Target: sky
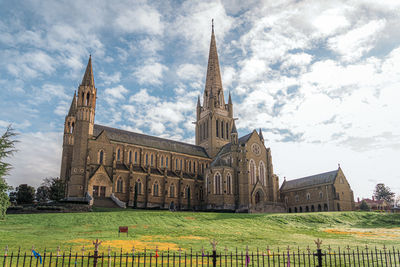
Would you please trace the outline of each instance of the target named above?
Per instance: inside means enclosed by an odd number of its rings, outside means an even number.
[[[3,0],[0,5],[0,134],[11,124],[19,134],[16,154],[9,160],[13,167],[6,181],[14,187],[24,182],[37,187],[44,178],[59,176],[62,147],[63,123],[74,93],[82,79],[88,59],[91,53],[97,90],[96,123],[171,139],[194,143],[194,126],[197,96],[202,95],[204,89],[211,30],[211,19],[214,19],[216,39],[225,95],[231,92],[238,131],[241,136],[255,129],[262,128],[266,146],[271,148],[274,168],[282,183],[284,176],[288,180],[337,169],[339,163],[354,192],[354,197],[371,197],[376,183],[383,183],[400,195],[400,122],[400,0],[327,1],[243,1],[239,0],[205,1],[94,1],[82,0],[68,1],[32,0],[15,2]]]

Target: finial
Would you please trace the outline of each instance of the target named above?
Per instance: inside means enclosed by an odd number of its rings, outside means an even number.
[[[338,163],[338,168],[340,168],[340,163]]]
[[[212,19],[212,33],[214,33],[214,19]]]

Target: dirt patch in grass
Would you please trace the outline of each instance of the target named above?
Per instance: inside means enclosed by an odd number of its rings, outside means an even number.
[[[380,228],[376,229],[345,229],[327,229],[323,230],[324,232],[333,234],[348,235],[355,235],[359,237],[373,238],[377,239],[384,238],[393,238],[400,237],[400,230],[397,228],[389,229],[385,229]]]
[[[187,220],[196,220],[196,218],[188,216],[189,217],[183,217]]]
[[[122,249],[123,252],[131,252],[133,248],[137,250],[143,251],[145,249],[150,250],[155,250],[156,248],[160,251],[174,250],[178,250],[177,244],[165,242],[150,242],[134,240],[103,240],[99,248],[100,251],[107,251],[109,246],[112,251],[118,251]],[[74,239],[69,242],[76,244],[78,243],[80,245],[74,246],[74,251],[79,251],[83,246],[87,247],[88,251],[91,251],[92,247],[92,240],[84,239]]]

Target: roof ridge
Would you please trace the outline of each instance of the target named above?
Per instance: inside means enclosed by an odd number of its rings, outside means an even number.
[[[144,134],[136,132],[120,129],[108,126],[106,126],[98,124],[94,124],[95,128],[97,126],[104,128],[107,128],[113,130],[119,131],[121,132],[132,133],[143,136],[144,137],[149,137],[165,141],[168,141],[176,143],[193,147],[199,148],[205,152],[205,150],[203,147],[196,145],[183,142],[174,140],[172,139],[163,138],[155,136]]]

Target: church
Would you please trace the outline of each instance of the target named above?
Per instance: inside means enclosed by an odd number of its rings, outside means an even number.
[[[261,129],[239,137],[235,124],[233,104],[230,93],[226,104],[223,87],[213,26],[212,29],[206,78],[202,101],[198,98],[196,110],[195,135],[195,145],[95,124],[95,114],[97,91],[95,84],[91,56],[88,62],[85,73],[77,93],[74,94],[70,108],[65,120],[60,178],[64,180],[66,185],[66,201],[86,201],[93,205],[102,205],[107,201],[122,207],[157,209],[245,212],[288,212],[279,190],[279,178],[274,173],[270,148],[266,147]]]

